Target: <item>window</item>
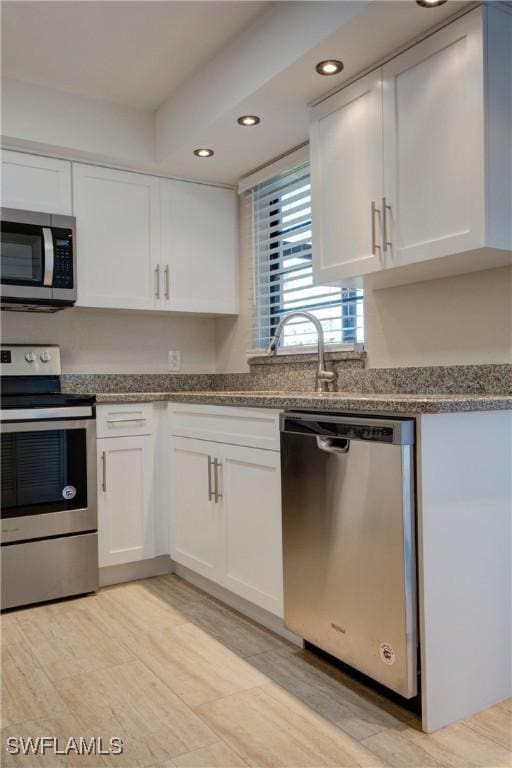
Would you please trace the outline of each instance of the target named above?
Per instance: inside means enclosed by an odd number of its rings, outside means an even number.
[[[363,290],[313,285],[311,218],[311,189],[308,162],[252,189],[254,257],[254,293],[255,311],[254,334],[255,346],[259,349],[266,347],[281,319],[289,312],[303,310],[313,314],[322,322],[326,344],[346,344],[363,343]],[[296,320],[286,325],[281,338],[281,347],[297,347],[316,344],[316,331],[308,320]]]

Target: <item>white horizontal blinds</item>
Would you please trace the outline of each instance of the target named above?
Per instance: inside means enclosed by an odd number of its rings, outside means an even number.
[[[298,167],[259,185],[252,189],[254,260],[254,324],[253,331],[255,347],[260,349],[266,347],[280,320],[289,312],[301,310],[311,312],[322,322],[326,343],[339,344],[363,342],[362,291],[313,284],[311,220],[311,189],[308,162]],[[316,343],[316,329],[306,320],[296,320],[285,326],[280,345],[287,347],[303,346]]]

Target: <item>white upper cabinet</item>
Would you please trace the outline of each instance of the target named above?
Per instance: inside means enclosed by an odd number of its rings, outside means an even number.
[[[77,220],[78,286],[78,306],[138,309],[155,309],[159,289],[157,269],[160,252],[160,239],[158,179],[145,175],[74,163],[73,174],[74,213]]]
[[[510,263],[512,254],[512,13],[500,7],[482,6],[454,21],[315,108],[311,134],[313,221],[315,273],[318,282],[345,282],[366,276],[368,284],[378,287],[462,273]],[[373,110],[374,132],[365,124],[370,112],[369,81],[382,82],[382,117],[377,107]],[[374,225],[374,258],[366,251]],[[368,212],[374,198],[377,210],[373,221]],[[366,101],[366,109],[357,112],[358,98]],[[381,195],[375,194],[382,173]]]
[[[382,147],[382,83],[380,69],[359,80],[321,104],[315,109],[310,135],[310,145],[314,255],[314,280],[320,284],[372,272],[380,267],[380,251],[377,243],[380,239],[380,223],[378,212],[383,192]]]
[[[236,195],[234,191],[195,183],[165,179],[160,179],[162,241],[161,266],[163,277],[163,301],[166,308],[176,311],[215,314],[233,314],[237,312],[237,222]]]
[[[73,163],[74,212],[77,219],[78,278],[78,305],[85,306],[216,314],[234,314],[237,310],[237,231],[236,198],[234,191],[193,183],[158,178],[142,174]]]
[[[384,96],[384,149],[385,189],[389,207],[386,218],[391,247],[387,249],[387,266],[400,265],[482,247],[486,244],[485,197],[484,116],[484,78],[482,34],[482,14],[478,11],[462,18],[383,66]]]
[[[2,150],[2,183],[1,188],[2,196],[1,205],[5,207],[56,214],[71,215],[72,211],[71,178],[71,163],[63,160],[4,150]]]

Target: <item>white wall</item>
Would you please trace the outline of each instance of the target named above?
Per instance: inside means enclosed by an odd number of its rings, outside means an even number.
[[[153,315],[148,313],[76,309],[67,309],[52,315],[10,312],[1,312],[2,329],[2,341],[9,343],[53,343],[61,345],[63,369],[64,373],[155,373],[167,371],[167,350],[181,350],[182,372],[213,372],[215,368],[214,320],[210,319]]]
[[[365,346],[368,354],[367,367],[383,367],[487,363],[512,363],[512,268],[507,267],[387,289],[365,291]]]
[[[247,196],[239,196],[239,262],[238,275],[239,315],[234,318],[220,318],[215,321],[216,365],[218,372],[229,373],[247,372],[249,369],[247,363],[247,352],[251,349],[252,331],[252,313],[253,309],[252,300],[252,215],[251,198]]]
[[[365,346],[368,356],[367,367],[391,367],[457,364],[512,363],[512,268],[505,267],[443,279],[385,289],[365,291]],[[251,349],[251,319],[252,307],[251,278],[252,262],[251,209],[249,198],[241,197],[239,210],[240,232],[240,261],[239,265],[240,317],[235,319],[216,320],[216,351],[218,372],[242,372],[248,370],[246,361],[247,351]]]
[[[97,162],[126,163],[135,167],[155,167],[154,124],[154,112],[147,110],[138,110],[18,81],[4,80],[2,84],[2,142],[5,146],[14,145],[19,148],[34,149],[67,155]]]

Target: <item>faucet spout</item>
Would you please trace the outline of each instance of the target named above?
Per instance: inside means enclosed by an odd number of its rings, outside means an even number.
[[[291,312],[282,318],[276,329],[274,335],[270,341],[266,351],[267,355],[275,355],[282,333],[283,329],[288,322],[295,319],[306,319],[314,325],[317,332],[318,350],[318,362],[316,380],[316,391],[320,393],[329,391],[329,384],[335,381],[336,376],[334,372],[326,370],[325,364],[324,339],[323,329],[319,320],[313,314],[303,311]]]

